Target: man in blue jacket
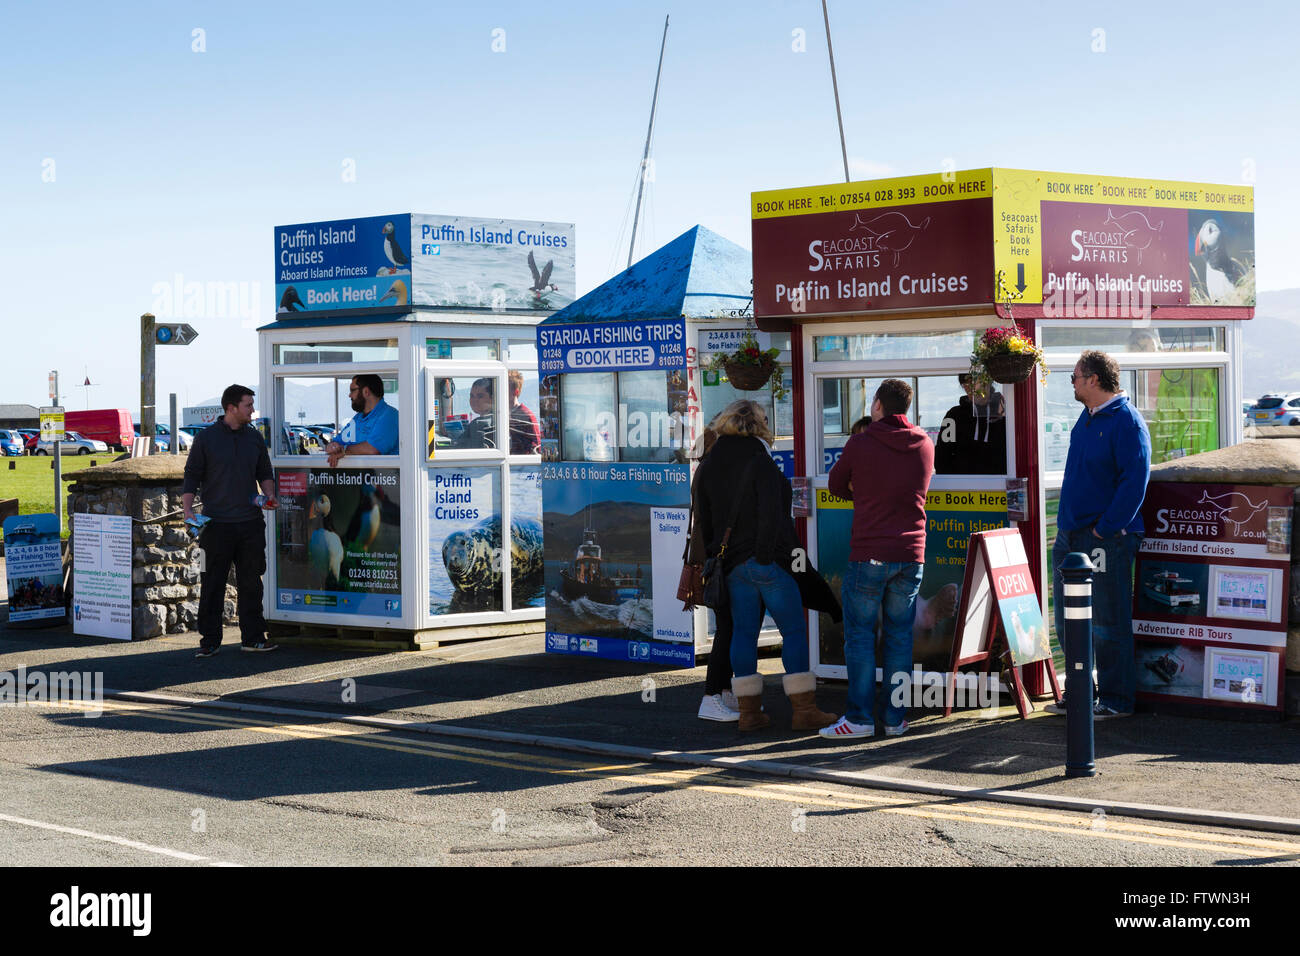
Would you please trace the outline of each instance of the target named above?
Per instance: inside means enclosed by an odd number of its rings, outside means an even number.
[[[1065,633],[1062,564],[1071,551],[1088,554],[1095,568],[1092,591],[1092,620],[1098,696],[1094,709],[1095,720],[1133,714],[1136,689],[1136,668],[1131,618],[1133,562],[1144,532],[1140,511],[1150,472],[1151,443],[1146,423],[1120,388],[1118,363],[1100,350],[1083,352],[1071,375],[1075,398],[1086,407],[1072,430],[1059,505],[1053,560],[1054,613],[1058,639]],[[1063,705],[1047,708],[1063,714]]]

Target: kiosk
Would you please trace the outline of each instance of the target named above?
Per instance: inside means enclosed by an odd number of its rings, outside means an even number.
[[[1241,438],[1241,323],[1254,314],[1253,192],[1251,188],[1002,169],[983,169],[864,182],[756,192],[751,198],[755,309],[759,329],[790,336],[795,389],[794,472],[812,478],[817,508],[805,525],[810,554],[837,593],[847,556],[851,504],[830,497],[825,480],[854,420],[864,415],[880,379],[906,378],[915,390],[909,419],[939,439],[946,420],[963,415],[975,422],[972,451],[937,469],[928,503],[927,554],[915,634],[916,662],[929,671],[945,670],[951,649],[955,607],[970,533],[1008,524],[1007,489],[1027,505],[1020,529],[1038,593],[1050,598],[1047,560],[1071,427],[1079,414],[1068,377],[1082,349],[1101,349],[1115,356],[1123,371],[1122,385],[1151,427],[1154,463],[1231,444]],[[1015,322],[1044,349],[1051,374],[969,399],[960,383],[978,334]],[[823,677],[846,677],[841,631],[823,614],[810,629],[814,670]]]
[[[543,619],[539,401],[534,327],[539,319],[574,300],[574,227],[570,224],[407,214],[276,227],[278,321],[260,329],[261,407],[267,411],[280,506],[269,526],[266,617],[272,623],[372,630],[379,637],[413,643],[455,626],[457,639],[540,630]],[[324,451],[329,442],[359,443],[353,416],[366,410],[351,388],[357,376],[376,376],[399,421],[399,445],[390,455],[349,454],[331,467]]]
[[[711,647],[711,611],[686,612],[675,596],[686,539],[692,465],[689,454],[705,423],[735,398],[750,398],[765,404],[778,438],[772,455],[788,469],[793,469],[794,407],[790,394],[779,400],[770,389],[740,392],[720,373],[701,369],[711,355],[732,350],[752,325],[750,255],[745,249],[698,225],[537,326],[543,436],[542,494],[545,516],[547,651],[689,667]],[[789,385],[789,332],[763,333],[753,330],[764,348],[776,347]],[[779,641],[779,632],[767,631],[761,641]]]

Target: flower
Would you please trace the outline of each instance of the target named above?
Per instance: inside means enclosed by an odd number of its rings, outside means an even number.
[[[1007,327],[997,327],[986,330],[976,343],[971,356],[971,373],[977,382],[987,383],[991,381],[986,365],[989,360],[998,356],[1009,355],[1031,356],[1040,373],[1040,377],[1044,382],[1047,372],[1044,362],[1044,354],[1028,334],[1017,325]]]
[[[726,372],[728,365],[762,368],[768,370],[770,379],[769,384],[774,396],[779,400],[785,397],[788,391],[782,383],[782,367],[777,360],[781,351],[775,347],[766,349],[761,348],[752,330],[747,329],[735,351],[716,354],[701,368],[712,371]]]

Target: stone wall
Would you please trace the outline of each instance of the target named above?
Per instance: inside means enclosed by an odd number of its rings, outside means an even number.
[[[163,634],[196,630],[200,588],[199,547],[183,524],[182,496],[184,456],[158,455],[124,460],[102,467],[80,471],[64,477],[70,483],[67,507],[70,528],[74,513],[93,513],[132,516],[133,639],[145,639]],[[233,588],[228,584],[223,617],[227,624],[237,623]]]

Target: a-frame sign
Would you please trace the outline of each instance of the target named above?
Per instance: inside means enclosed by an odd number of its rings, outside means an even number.
[[[945,717],[953,710],[958,668],[981,663],[983,673],[989,674],[995,660],[1009,656],[1011,678],[1019,715],[1025,718],[1032,709],[1018,669],[1022,666],[1044,667],[1056,700],[1060,701],[1061,693],[1052,662],[1050,642],[1020,532],[1014,527],[971,533],[947,681]]]

